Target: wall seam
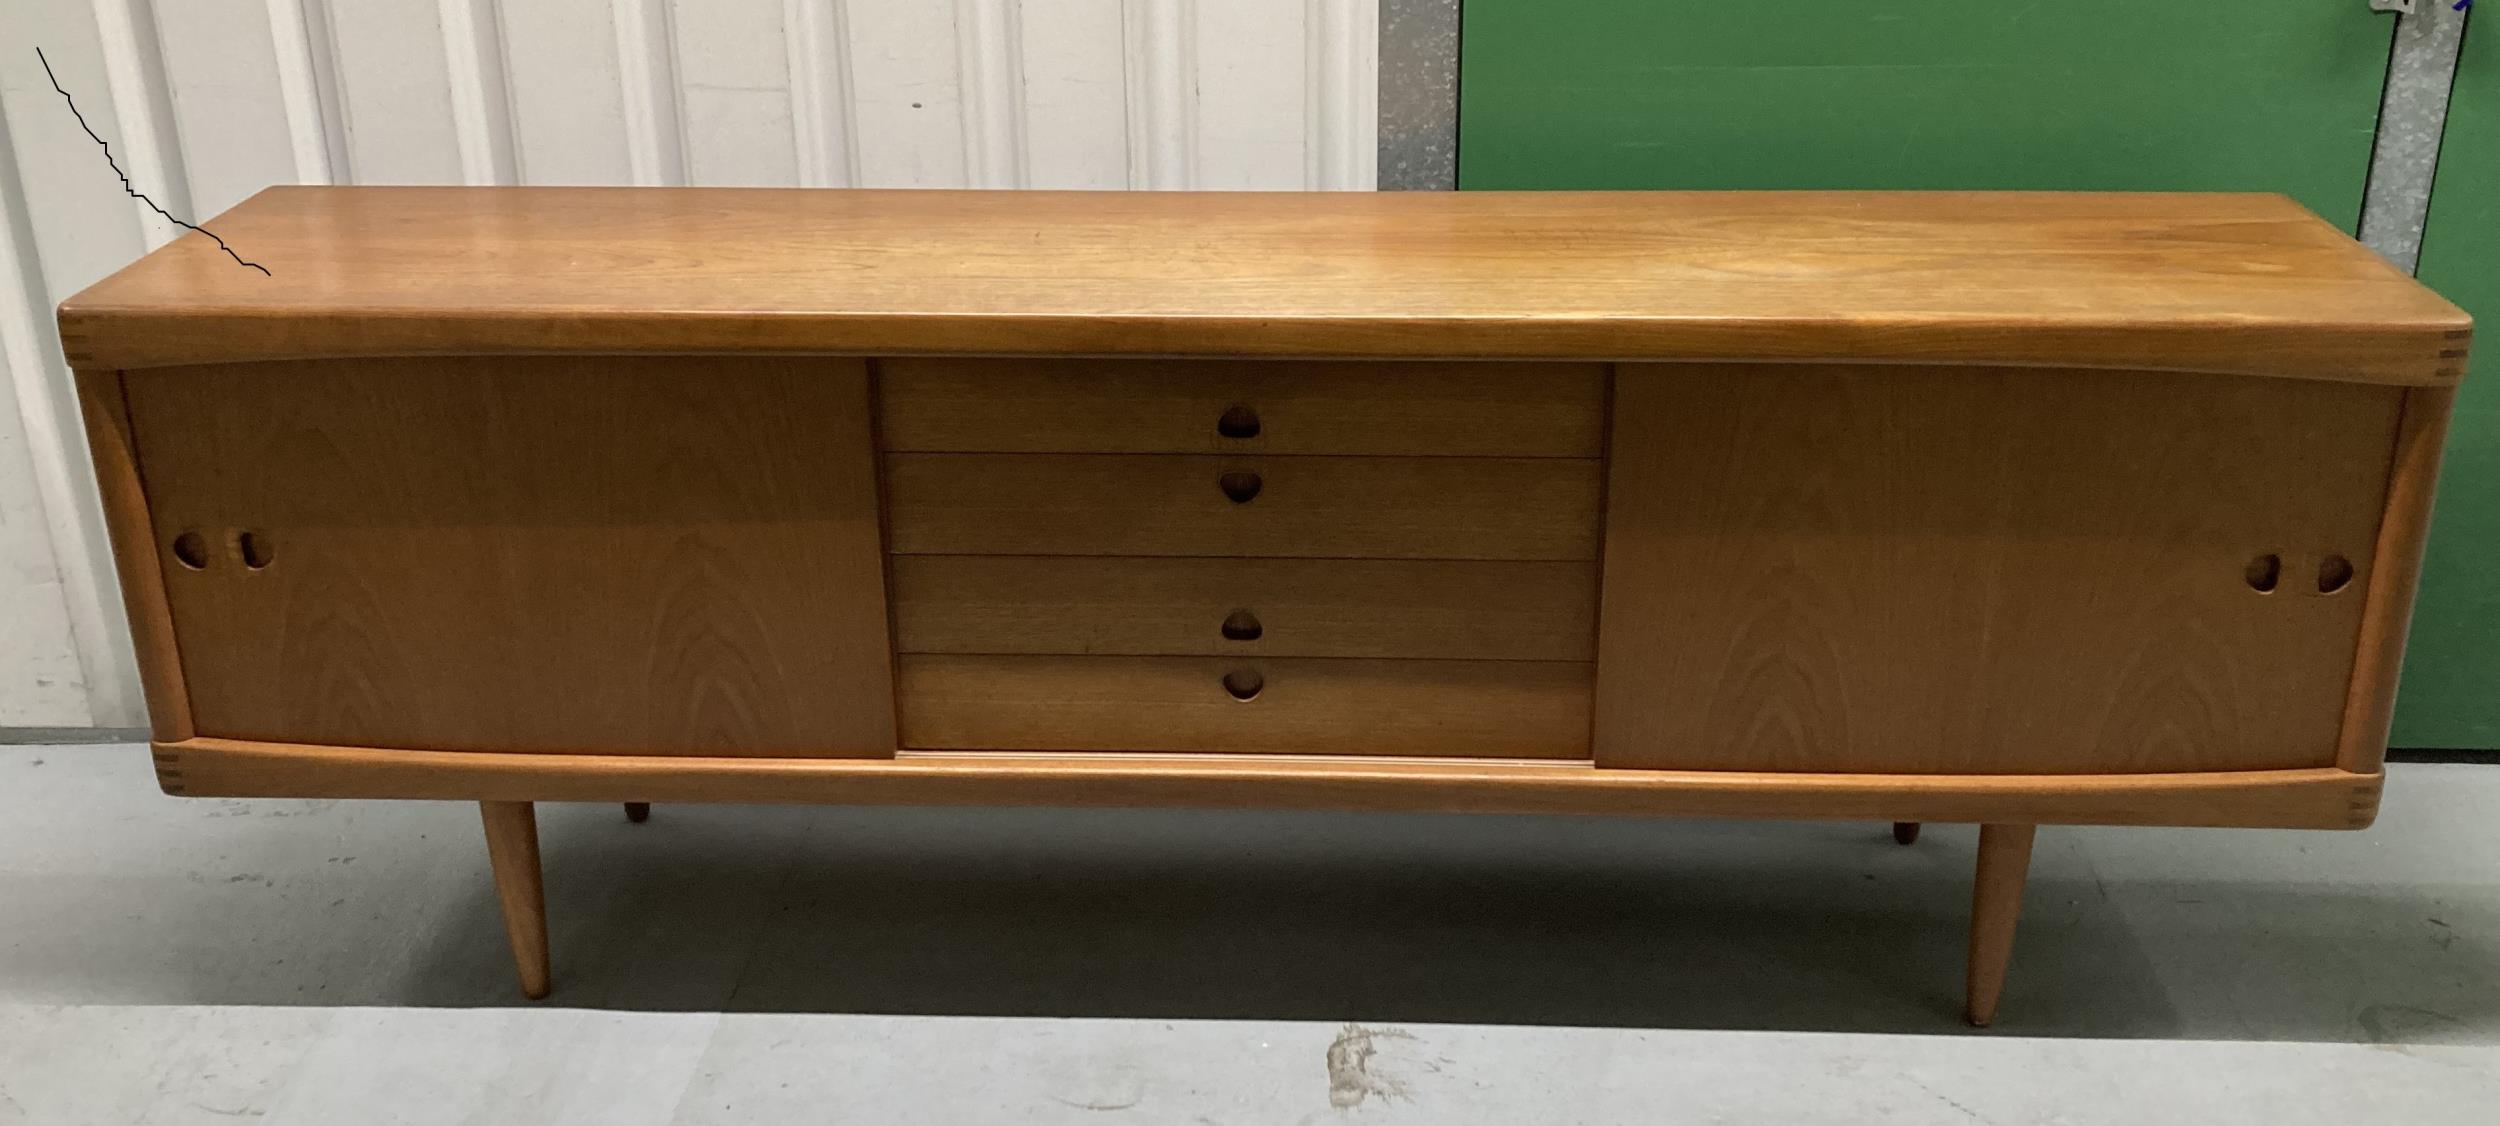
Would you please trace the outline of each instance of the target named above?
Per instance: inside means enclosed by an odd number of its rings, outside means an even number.
[[[298,183],[336,183],[345,163],[333,136],[334,107],[325,105],[315,39],[327,39],[326,27],[317,10],[320,0],[266,0],[267,27]]]
[[[783,27],[792,94],[792,121],[800,187],[845,187],[857,184],[854,115],[851,105],[848,58],[848,21],[844,0],[785,0]]]
[[[612,8],[629,164],[635,184],[651,186],[679,185],[688,181],[682,141],[683,100],[675,78],[674,42],[667,0],[614,0]]]
[[[1381,190],[1454,190],[1458,185],[1460,55],[1463,9],[1461,0],[1377,0],[1377,27],[1375,181]]]
[[[124,164],[132,180],[174,215],[194,216],[192,194],[173,115],[164,57],[156,33],[150,0],[94,0],[93,7]],[[160,248],[183,230],[152,211],[144,202],[132,201],[148,249]]]
[[[1176,0],[1123,0],[1125,121],[1128,133],[1129,187],[1156,190],[1185,190],[1197,184],[1198,127],[1194,9]]]
[[[439,0],[438,17],[444,41],[447,82],[463,181],[471,186],[521,183],[525,175],[513,136],[513,107],[506,79],[508,71],[499,8],[493,0]]]
[[[2418,269],[2439,156],[2463,35],[2471,11],[2457,11],[2444,1],[2421,4],[2414,13],[2397,16],[2358,230],[2362,241],[2408,274]]]
[[[963,94],[963,133],[965,164],[972,186],[986,188],[1020,188],[1030,180],[1023,135],[1019,5],[1012,0],[956,0],[953,27],[958,82]]]

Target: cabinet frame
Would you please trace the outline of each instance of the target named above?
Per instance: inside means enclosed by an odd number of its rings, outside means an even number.
[[[666,801],[1354,809],[2098,824],[2358,829],[2374,822],[2383,785],[2384,745],[2452,388],[2412,387],[2405,396],[2334,767],[2176,774],[1979,775],[1811,774],[1605,768],[1582,762],[1129,754],[1089,756],[898,751],[890,761],[478,752],[327,746],[200,737],[195,731],[118,369],[79,368],[75,373],[151,714],[151,740],[158,783],[169,794],[195,796],[342,797],[529,801]]]

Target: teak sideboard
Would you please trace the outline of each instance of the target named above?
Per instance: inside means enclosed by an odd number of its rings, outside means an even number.
[[[534,816],[541,801],[907,803],[1314,808],[1851,819],[1980,823],[1967,1016],[1984,1025],[1996,1008],[2036,824],[2353,828],[2369,824],[2444,424],[2468,351],[2466,316],[2280,196],[1920,193],[1127,194],[644,189],[271,188],[209,224],[266,276],[189,234],[61,307],[150,706],[157,776],[168,794],[477,800],[524,993],[550,988]]]

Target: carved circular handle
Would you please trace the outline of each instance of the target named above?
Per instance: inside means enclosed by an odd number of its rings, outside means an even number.
[[[1233,471],[1222,474],[1218,485],[1226,497],[1236,504],[1245,504],[1256,498],[1263,488],[1263,479],[1259,473],[1250,471]]]
[[[2260,593],[2272,593],[2278,586],[2282,569],[2281,555],[2269,553],[2257,556],[2250,560],[2244,569],[2244,580],[2251,589]]]
[[[1224,411],[1217,423],[1218,434],[1227,439],[1244,440],[1257,437],[1261,429],[1260,419],[1256,410],[1245,404],[1234,404]]]
[[[2333,594],[2345,588],[2354,579],[2355,569],[2349,559],[2341,554],[2328,554],[2321,560],[2317,578],[2317,591],[2322,594]]]
[[[247,569],[256,571],[266,568],[274,560],[274,547],[267,534],[246,529],[238,534],[237,547]]]
[[[177,535],[171,543],[171,552],[180,564],[191,570],[204,570],[209,562],[209,552],[206,538],[197,529],[186,529]]]
[[[1221,682],[1225,691],[1236,701],[1247,702],[1256,698],[1264,688],[1264,676],[1255,669],[1237,669],[1224,675]]]
[[[1256,641],[1263,635],[1263,626],[1256,614],[1248,609],[1233,611],[1220,625],[1221,637],[1233,641]]]

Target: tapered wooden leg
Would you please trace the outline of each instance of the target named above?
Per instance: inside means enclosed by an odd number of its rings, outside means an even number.
[[[625,802],[624,806],[625,814],[630,823],[643,823],[649,819],[651,808],[650,802]]]
[[[1907,846],[1915,843],[1920,835],[1921,822],[1894,822],[1892,828],[1892,835],[1897,844]]]
[[[527,802],[481,801],[480,805],[494,880],[523,995],[534,1000],[546,997],[552,986],[540,856],[533,806]]]
[[[2034,825],[1983,824],[1980,831],[1968,954],[1966,1018],[1973,1026],[1985,1027],[1993,1023],[2010,958],[2036,830]]]

